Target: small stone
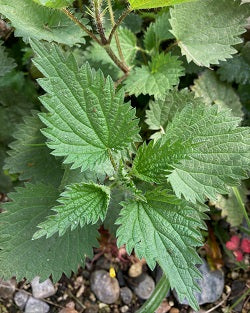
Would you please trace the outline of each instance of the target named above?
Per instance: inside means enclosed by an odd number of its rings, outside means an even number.
[[[134,291],[136,295],[140,298],[145,300],[149,298],[153,292],[155,288],[155,283],[151,276],[149,276],[149,275],[145,273],[135,279],[134,281],[136,285],[136,287],[134,287]]]
[[[168,302],[167,300],[163,300],[163,301],[156,311],[154,312],[157,313],[165,313],[170,312],[168,311],[172,308],[171,307]]]
[[[133,277],[137,277],[141,275],[142,273],[143,263],[139,262],[132,264],[129,269],[128,274],[129,276],[135,278]]]
[[[217,301],[221,296],[224,288],[224,274],[221,270],[211,271],[206,261],[203,261],[204,263],[198,267],[201,273],[202,277],[202,279],[197,280],[197,282],[201,290],[201,293],[196,292],[194,293],[197,300],[200,306],[201,305],[207,303],[213,303]],[[185,298],[185,300],[180,303],[186,305],[189,303],[188,302]],[[175,296],[178,298],[175,291],[174,292]]]
[[[41,283],[39,281],[39,277],[37,276],[32,280],[31,284],[32,288],[32,293],[35,298],[41,299],[46,298],[55,294],[56,292],[55,288],[53,284],[50,279],[48,279]]]
[[[125,280],[124,279],[123,274],[121,270],[118,270],[117,273],[116,277],[119,283],[119,286],[122,287],[126,286]]]
[[[25,313],[45,313],[49,312],[50,307],[49,306],[49,305],[41,300],[33,298],[34,297],[29,297],[29,298],[26,305],[25,309]]]
[[[118,282],[116,278],[111,278],[108,272],[104,270],[97,270],[92,273],[90,282],[92,291],[93,291],[99,300],[107,304],[111,304],[117,301],[119,297],[120,292],[120,288]]]
[[[121,306],[120,311],[122,313],[126,313],[129,309],[130,308],[126,305],[122,307]]]
[[[0,298],[6,299],[11,298],[12,298],[13,294],[14,294],[16,285],[16,281],[13,279],[5,281],[4,281],[0,279]]]
[[[179,313],[180,312],[178,308],[171,308],[170,313]]]
[[[94,294],[92,293],[90,293],[89,298],[92,302],[96,302],[96,298]]]
[[[206,311],[202,309],[198,310],[200,311],[196,311],[192,309],[188,312],[191,313],[206,313]],[[213,313],[216,313],[216,311],[213,311]]]
[[[99,303],[99,308],[102,309],[107,307],[107,304],[103,303]]]
[[[23,309],[24,308],[29,296],[26,292],[22,291],[18,291],[14,296],[14,300],[17,306],[21,309]]]
[[[239,277],[239,273],[234,271],[233,271],[231,275],[232,279],[235,280]]]
[[[127,287],[122,287],[120,290],[120,295],[122,300],[124,304],[130,304],[132,300],[133,296],[132,291]]]

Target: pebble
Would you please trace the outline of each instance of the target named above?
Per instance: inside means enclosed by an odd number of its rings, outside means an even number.
[[[119,297],[120,293],[120,289],[119,284],[116,278],[111,278],[108,272],[104,270],[97,270],[92,273],[90,282],[92,290],[100,301],[107,304],[111,304],[117,301]]]
[[[48,279],[41,283],[39,281],[39,277],[37,276],[32,280],[31,285],[32,289],[32,293],[35,298],[41,299],[46,298],[55,294],[56,292],[56,290],[53,284],[50,279]]]
[[[129,269],[128,274],[129,276],[135,278],[133,277],[137,277],[141,275],[142,273],[143,264],[141,262],[137,262],[137,263],[132,264]]]
[[[132,291],[127,287],[122,287],[120,290],[120,295],[122,300],[124,304],[130,304],[132,300],[133,296]]]
[[[170,313],[179,313],[180,312],[178,308],[171,308]]]
[[[16,285],[16,281],[13,279],[5,281],[4,281],[0,279],[0,298],[7,299],[12,297],[15,291]]]
[[[151,276],[145,273],[134,279],[134,281],[136,285],[134,288],[134,291],[136,295],[140,298],[145,300],[149,298],[153,292],[155,288],[155,283]]]
[[[25,307],[25,313],[48,313],[50,308],[49,305],[41,300],[33,298],[34,297],[29,297],[29,298]]]
[[[61,310],[60,309],[59,313],[77,313],[79,312],[74,309],[70,308],[65,308]]]
[[[163,301],[156,311],[154,312],[157,313],[165,313],[170,312],[168,311],[172,308],[171,307],[168,302],[167,300],[163,300]]]
[[[129,308],[126,304],[125,306],[121,307],[120,310],[121,313],[125,313],[128,312]]]
[[[213,271],[210,270],[208,265],[204,260],[204,263],[198,267],[202,275],[202,279],[198,280],[198,284],[201,289],[201,293],[199,293],[195,292],[195,296],[200,306],[201,305],[207,303],[213,303],[217,301],[221,296],[224,288],[224,274],[223,272],[219,270]],[[188,305],[188,302],[185,298],[185,300],[180,303],[182,304]],[[177,297],[176,293],[174,292],[175,296]]]
[[[17,291],[19,292],[15,293],[14,298],[15,304],[21,309],[23,309],[24,308],[29,297],[29,296],[26,292],[22,291]]]
[[[110,261],[103,256],[102,256],[97,260],[96,264],[96,268],[103,269],[108,271],[109,270],[111,265]]]
[[[243,281],[235,280],[234,282],[233,280],[231,292],[230,299],[232,299],[232,304],[234,304],[240,297],[242,293],[242,292],[246,286],[245,282]],[[234,311],[238,313],[241,313],[243,308],[244,302],[245,299],[241,299],[243,300],[237,304],[234,308]]]

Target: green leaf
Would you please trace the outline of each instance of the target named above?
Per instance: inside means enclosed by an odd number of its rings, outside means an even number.
[[[59,8],[66,7],[72,4],[74,0],[33,0],[33,1],[45,6],[55,8]]]
[[[106,52],[105,49],[95,42],[92,41],[91,45],[87,48],[84,54],[86,60],[92,65],[96,68],[102,67],[104,65],[108,70],[112,77],[116,79],[124,74],[114,63]],[[125,28],[119,28],[118,33],[119,38],[122,52],[123,52],[125,62],[129,65],[132,65],[134,61],[137,52],[137,48],[136,37],[129,29]],[[111,42],[111,48],[118,57],[119,55],[116,43],[114,36]]]
[[[71,46],[78,43],[84,43],[85,41],[83,37],[85,34],[78,26],[61,11],[48,8],[35,3],[33,0],[0,0],[0,13],[2,14],[11,21],[13,27],[15,27],[15,36],[22,37],[26,40],[29,38],[34,38],[40,40],[45,40],[51,42],[53,41]],[[86,24],[86,19],[82,21]]]
[[[155,133],[151,136],[151,139],[156,139],[160,138],[162,134],[165,134],[166,126],[172,119],[178,110],[179,111],[184,108],[185,105],[189,103],[195,103],[201,100],[194,99],[193,93],[190,93],[186,88],[180,91],[174,90],[168,93],[167,94],[164,100],[149,101],[149,110],[146,110],[146,119],[145,121],[148,125],[150,130],[155,130],[159,131]]]
[[[242,117],[243,113],[241,103],[238,96],[230,84],[225,83],[220,81],[220,80],[214,71],[206,70],[200,75],[198,79],[194,81],[194,86],[191,87],[197,97],[203,98],[204,102],[209,105],[216,103],[219,107],[223,108],[227,107],[232,110],[233,115],[240,117]]]
[[[250,52],[250,43],[248,42],[242,49],[240,54],[238,54],[231,59],[226,62],[222,62],[218,71],[220,78],[224,81],[231,82],[229,83],[235,82],[239,84],[250,84],[250,56],[249,58]]]
[[[7,53],[6,54],[5,47],[4,48],[3,43],[0,39],[0,77],[3,76],[14,69],[16,66],[14,59],[10,58]]]
[[[153,57],[151,62],[147,66],[137,67],[133,70],[131,72],[128,78],[126,79],[125,84],[126,91],[131,95],[137,96],[141,94],[147,95],[145,94],[154,95],[155,99],[164,98],[164,97],[168,90],[172,89],[173,86],[178,84],[180,76],[183,76],[184,72],[180,62],[176,56],[172,56],[170,53],[166,54],[162,53]]]
[[[169,6],[182,3],[184,2],[197,1],[195,0],[128,0],[132,9],[136,10],[137,9],[148,9],[162,7]]]
[[[170,16],[169,12],[164,12],[164,13],[158,16],[157,17],[155,23],[151,23],[149,27],[148,27],[144,37],[144,45],[146,49],[146,50],[150,51],[156,49],[154,50],[158,51],[160,45],[163,41],[174,38],[172,34],[170,32],[170,24],[169,20]]]
[[[226,217],[229,224],[233,227],[239,226],[242,222],[244,217],[242,209],[232,189],[230,187],[229,194],[224,196],[222,195],[218,195],[217,200],[212,204],[223,211],[221,213],[222,217]],[[247,195],[248,193],[246,188],[243,184],[239,189],[240,194],[243,201],[245,204],[247,201]]]
[[[248,177],[248,171],[250,163],[250,130],[246,127],[237,127],[240,121],[238,117],[233,117],[228,109],[219,110],[217,105],[209,106],[200,102],[200,104],[188,104],[181,111],[176,113],[171,123],[166,126],[166,134],[159,140],[155,142],[151,141],[149,145],[143,144],[139,149],[133,164],[132,173],[139,178],[149,182],[163,183],[167,180],[170,182],[177,197],[183,196],[189,201],[195,202],[197,200],[203,203],[207,198],[216,199],[217,193],[228,194],[228,186],[234,186],[239,184],[240,180]]]
[[[249,4],[242,5],[240,0],[201,0],[191,3],[185,3],[175,6],[171,11],[171,18],[170,23],[172,27],[172,32],[176,38],[184,56],[186,55],[188,62],[193,61],[198,65],[209,67],[210,64],[217,64],[221,61],[231,58],[233,54],[237,52],[232,46],[242,42],[242,40],[239,36],[245,32],[246,19],[250,13],[250,8]]]
[[[6,150],[1,144],[0,147],[0,192],[1,192],[5,193],[10,191],[12,185],[11,180],[9,174],[8,176],[4,174],[3,168],[4,160],[6,156],[7,155],[5,150]]]
[[[37,42],[33,42],[32,46],[37,55],[34,62],[38,69],[44,74],[45,78],[39,79],[39,83],[47,94],[39,98],[49,113],[40,114],[41,119],[47,127],[42,132],[50,141],[46,144],[53,150],[52,154],[56,156],[65,156],[64,164],[72,164],[72,168],[81,168],[83,172],[86,169],[101,171],[107,171],[107,167],[112,166],[108,156],[112,152],[115,156],[122,151],[129,147],[134,140],[138,139],[138,122],[135,117],[135,111],[130,105],[130,103],[124,103],[124,94],[123,89],[116,93],[113,81],[109,78],[105,79],[101,71],[96,72],[90,69],[88,63],[78,68],[76,61],[71,53],[67,58],[64,52],[60,48],[55,45],[47,46]]]
[[[58,161],[51,155],[49,150],[45,143],[45,137],[41,134],[40,130],[43,126],[37,115],[33,114],[33,116],[24,117],[24,123],[19,125],[13,136],[15,140],[8,146],[12,149],[8,151],[9,157],[5,161],[4,169],[7,169],[12,174],[20,173],[19,180],[30,180],[32,183],[39,182],[47,183],[48,181],[55,186],[59,186],[63,173],[61,166],[61,162]],[[52,171],[54,175],[51,175]]]
[[[33,236],[34,240],[46,235],[46,239],[50,237],[58,231],[60,236],[64,235],[67,229],[70,227],[71,231],[77,228],[79,224],[81,228],[87,224],[95,224],[99,219],[104,220],[106,215],[110,198],[110,190],[107,186],[94,184],[95,183],[81,183],[77,184],[74,184],[67,186],[65,191],[60,195],[59,201],[59,205],[51,209],[57,213],[50,216],[43,222],[38,225],[39,229]]]
[[[27,184],[25,188],[17,188],[16,192],[8,194],[12,201],[4,205],[5,212],[0,214],[0,222],[1,226],[0,231],[0,276],[6,279],[16,275],[18,281],[25,277],[29,280],[33,279],[38,273],[42,280],[47,279],[51,274],[56,282],[64,272],[69,277],[72,271],[77,271],[79,265],[83,265],[86,256],[92,257],[92,247],[97,245],[97,241],[98,233],[95,226],[86,226],[73,231],[69,231],[62,237],[54,236],[48,239],[43,238],[36,240],[32,240],[32,236],[36,230],[36,226],[47,216],[51,213],[51,209],[55,204],[58,197],[58,193],[53,186],[40,184]]]
[[[134,248],[136,255],[140,258],[145,258],[150,268],[153,269],[157,262],[162,268],[169,280],[172,289],[175,289],[180,300],[187,299],[192,307],[197,310],[198,305],[194,295],[194,291],[199,291],[196,280],[201,275],[195,265],[202,262],[195,250],[195,247],[202,245],[202,237],[199,228],[205,228],[202,218],[204,218],[205,207],[195,207],[184,200],[179,200],[168,190],[155,189],[155,190],[146,194],[147,202],[131,200],[122,203],[123,207],[121,211],[121,216],[117,222],[120,226],[117,232],[118,240],[118,246],[125,244],[129,255]]]

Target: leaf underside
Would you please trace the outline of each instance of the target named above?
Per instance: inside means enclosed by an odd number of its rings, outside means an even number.
[[[85,33],[71,20],[61,11],[56,9],[53,9],[39,5],[32,0],[0,0],[0,13],[2,14],[11,21],[12,25],[15,29],[15,36],[22,37],[26,40],[33,38],[39,40],[45,40],[51,42],[53,41],[71,46],[78,43],[84,43],[85,41],[84,37]],[[85,19],[81,22],[85,23]]]
[[[241,0],[200,0],[195,2],[185,3],[175,6],[171,11],[171,16],[170,23],[172,27],[172,32],[176,38],[183,55],[186,55],[188,62],[193,61],[198,65],[208,67],[212,64],[216,64],[231,57],[238,51],[231,46],[241,43],[243,41],[239,36],[245,32],[246,20],[250,13],[250,4],[241,5]]]
[[[238,96],[234,90],[231,85],[221,81],[220,80],[214,71],[206,70],[199,77],[199,78],[194,81],[194,85],[191,88],[194,92],[197,97],[201,97],[206,104],[210,105],[215,103],[222,108],[228,108],[232,110],[232,114],[238,117],[243,117],[243,113],[241,104]]]

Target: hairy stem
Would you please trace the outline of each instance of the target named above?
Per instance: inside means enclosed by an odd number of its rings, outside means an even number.
[[[249,229],[250,227],[250,222],[246,209],[241,196],[239,191],[237,187],[232,187],[234,193],[241,209],[244,216],[246,220],[248,227]]]
[[[74,15],[70,13],[67,9],[63,8],[62,11],[76,24],[82,29],[95,41],[100,45],[102,45],[102,43],[88,28],[77,19]]]
[[[103,47],[106,51],[115,64],[126,74],[128,74],[130,70],[129,67],[116,56],[110,46],[111,45],[105,45],[107,46],[103,46]]]
[[[119,18],[115,24],[114,24],[108,39],[108,43],[110,43],[117,29],[120,25],[122,22],[132,10],[129,6],[122,14]]]
[[[108,149],[108,152],[111,163],[115,171],[119,170],[118,169],[114,159],[112,155],[112,151],[111,153],[110,149]]]
[[[114,34],[116,42],[116,45],[118,50],[119,56],[124,63],[124,58],[121,47],[119,37],[117,32],[114,33]],[[112,25],[113,28],[115,25],[115,21],[112,7],[112,3],[110,2],[113,0],[108,0],[108,5],[110,17]]]
[[[108,42],[107,38],[106,38],[104,30],[101,16],[100,5],[98,0],[93,0],[94,4],[95,17],[97,29],[101,39],[102,45],[106,45]]]
[[[166,278],[165,274],[163,274],[159,282],[158,282],[154,291],[150,298],[146,301],[140,309],[135,312],[138,313],[153,313],[160,305],[162,301],[166,296],[170,288],[170,284],[168,279]]]

